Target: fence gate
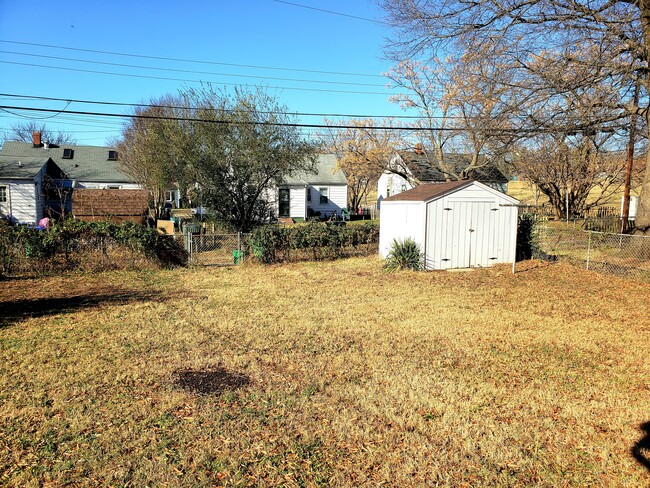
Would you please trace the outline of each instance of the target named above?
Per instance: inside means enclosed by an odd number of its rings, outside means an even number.
[[[212,265],[223,266],[239,264],[242,262],[244,254],[243,243],[243,234],[192,234],[190,233],[185,236],[185,248],[189,256],[189,263],[193,265]]]

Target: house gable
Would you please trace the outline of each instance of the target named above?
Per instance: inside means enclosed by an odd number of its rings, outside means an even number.
[[[20,160],[24,164],[31,161],[43,161],[52,160],[67,174],[70,179],[80,182],[88,182],[124,184],[134,183],[133,179],[120,170],[118,159],[110,159],[111,155],[116,156],[114,148],[95,146],[71,145],[40,147],[30,143],[11,141],[6,141],[0,153],[0,163],[10,161],[14,163]]]
[[[319,154],[312,171],[302,171],[285,178],[279,183],[276,192],[276,199],[275,208],[278,215],[290,209],[290,217],[294,219],[305,219],[313,215],[328,215],[335,213],[340,215],[342,209],[347,207],[347,180],[344,174],[337,166],[336,156],[332,154]],[[290,201],[281,203],[284,208],[280,209],[280,189],[284,192],[281,198],[285,199],[288,191]]]

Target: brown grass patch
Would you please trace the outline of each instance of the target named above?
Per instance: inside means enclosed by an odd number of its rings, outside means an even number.
[[[127,273],[7,281],[2,310],[41,299],[109,295],[109,289],[136,294],[137,300],[99,300],[40,315],[14,312],[15,319],[0,331],[0,483],[15,486],[43,485],[308,486],[319,485],[468,486],[648,485],[650,473],[642,461],[647,454],[647,432],[641,431],[650,419],[650,369],[647,358],[650,329],[646,307],[650,285],[591,273],[565,264],[522,263],[514,276],[506,266],[466,273],[385,273],[375,257],[330,262]]]

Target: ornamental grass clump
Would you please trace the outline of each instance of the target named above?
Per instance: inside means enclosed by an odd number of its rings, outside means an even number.
[[[412,239],[408,238],[401,241],[394,239],[389,252],[386,258],[385,268],[391,271],[407,269],[418,271],[424,269],[424,256],[420,249],[420,246]]]

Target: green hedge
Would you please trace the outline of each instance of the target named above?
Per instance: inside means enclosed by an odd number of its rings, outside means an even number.
[[[377,252],[377,246],[379,234],[379,226],[375,221],[361,224],[347,225],[343,222],[331,222],[325,223],[311,222],[304,224],[297,224],[285,227],[276,225],[269,225],[256,228],[250,235],[248,242],[249,249],[253,256],[263,263],[276,263],[286,261],[333,259]]]
[[[0,223],[0,274],[10,274],[16,272],[82,268],[90,259],[95,269],[101,268],[102,263],[106,268],[128,268],[134,257],[162,266],[174,266],[186,264],[187,257],[182,245],[168,236],[160,235],[156,230],[131,222],[119,224],[108,222],[88,222],[68,220],[62,223],[57,223],[47,230],[42,230],[29,226]],[[119,257],[124,257],[124,263],[119,262]]]
[[[540,247],[538,235],[538,216],[532,213],[522,213],[518,218],[516,256],[516,261],[520,261],[540,257]]]

